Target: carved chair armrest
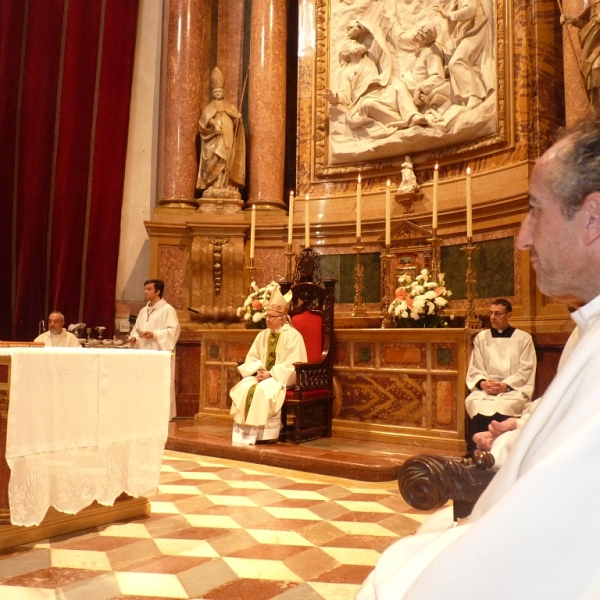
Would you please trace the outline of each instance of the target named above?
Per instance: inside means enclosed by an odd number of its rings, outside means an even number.
[[[402,496],[409,505],[420,510],[433,510],[441,507],[450,500],[454,500],[455,510],[455,518],[465,518],[498,470],[492,468],[494,459],[490,453],[477,451],[474,460],[439,456],[419,455],[407,460],[397,472],[399,489]]]
[[[296,374],[296,384],[294,388],[296,392],[313,389],[331,388],[332,384],[332,380],[331,365],[324,358],[319,361],[314,363],[294,363]]]

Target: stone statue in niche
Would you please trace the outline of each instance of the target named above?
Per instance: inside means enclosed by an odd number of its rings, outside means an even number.
[[[600,0],[592,0],[578,17],[570,17],[563,14],[560,19],[561,24],[569,24],[579,29],[578,35],[582,51],[580,68],[585,84],[590,105],[595,112],[600,111]]]
[[[331,2],[330,21],[329,88],[322,92],[329,101],[328,160],[331,165],[388,158],[411,153],[423,148],[434,149],[487,136],[497,132],[494,2],[490,0],[357,0],[352,4]]]
[[[402,194],[418,192],[419,188],[413,168],[413,164],[409,156],[405,156],[405,160],[401,166],[401,181],[398,188],[397,193]]]
[[[234,105],[224,99],[224,77],[216,66],[212,71],[210,80],[213,99],[203,110],[199,123],[199,132],[201,139],[201,153],[196,188],[203,191],[202,198],[236,199],[241,203],[239,188],[245,185],[245,144],[244,127],[240,113]]]

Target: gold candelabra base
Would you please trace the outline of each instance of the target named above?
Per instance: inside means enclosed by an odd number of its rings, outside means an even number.
[[[293,245],[289,242],[286,246],[286,251],[283,253],[286,257],[286,281],[292,281],[292,257],[294,257],[294,253],[292,250]]]
[[[361,238],[357,237],[355,246],[352,246],[356,253],[355,278],[355,294],[353,310],[351,317],[366,317],[367,313],[362,306],[362,290],[363,268],[361,264],[361,252],[364,247],[361,243]]]
[[[384,288],[384,295],[382,301],[382,329],[394,327],[394,319],[388,310],[393,298],[394,288],[391,270],[391,261],[394,256],[391,252],[389,244],[386,244],[381,256],[383,266]]]
[[[440,262],[438,259],[438,248],[440,245],[440,239],[437,235],[437,228],[432,228],[432,233],[431,238],[426,239],[431,244],[432,250],[431,263],[430,270],[432,277],[436,281],[439,274],[440,268]]]
[[[475,288],[476,280],[474,270],[472,264],[472,256],[474,251],[479,247],[473,246],[472,237],[468,237],[466,246],[461,247],[461,250],[467,252],[467,268],[466,273],[467,295],[467,309],[465,323],[465,328],[480,329],[482,325],[480,319],[476,316],[474,306]]]

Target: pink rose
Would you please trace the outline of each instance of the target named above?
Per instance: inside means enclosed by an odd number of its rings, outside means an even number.
[[[257,310],[257,311],[262,309],[262,304],[260,300],[253,300],[251,304],[252,309]]]
[[[409,298],[409,294],[403,289],[402,288],[398,288],[395,292],[395,297],[400,300],[404,300],[408,298]]]
[[[437,287],[435,290],[436,296],[439,296],[446,292],[446,287],[442,287]]]

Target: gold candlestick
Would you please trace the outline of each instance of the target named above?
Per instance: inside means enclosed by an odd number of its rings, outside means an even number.
[[[381,256],[383,263],[384,291],[382,311],[382,328],[392,328],[394,323],[393,317],[389,312],[389,306],[392,300],[394,291],[391,273],[391,260],[394,256],[390,250],[390,244],[386,244]]]
[[[466,328],[480,329],[482,325],[480,319],[475,315],[474,304],[474,292],[476,281],[475,275],[472,266],[472,253],[479,248],[472,244],[472,237],[467,237],[467,245],[462,247],[461,250],[467,252],[467,268],[466,273],[467,295],[467,310],[465,324]]]
[[[437,235],[437,227],[432,227],[432,236],[426,240],[431,244],[432,248],[431,267],[430,272],[431,270],[432,279],[437,281],[438,276],[440,267],[438,260],[438,247],[440,243],[440,239]]]
[[[364,247],[361,243],[361,239],[358,235],[356,239],[356,245],[352,247],[356,252],[355,281],[355,290],[354,307],[351,316],[354,317],[367,317],[367,312],[363,309],[362,302],[362,288],[363,268],[361,264],[361,259],[360,255],[362,250]]]
[[[292,250],[293,245],[290,243],[286,243],[286,251],[283,253],[286,257],[286,280],[292,282],[292,257],[294,256],[294,252]]]
[[[249,281],[247,281],[247,287],[250,287],[250,282],[255,281],[254,276],[254,271],[256,271],[258,267],[255,266],[254,262],[254,258],[250,258],[249,261],[249,265],[245,265],[245,269],[248,273],[249,277]]]

